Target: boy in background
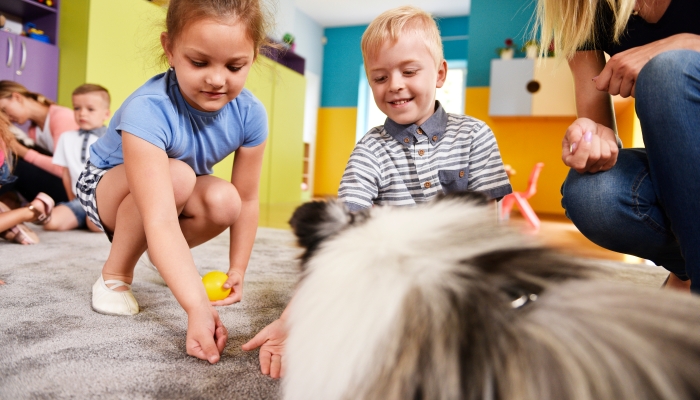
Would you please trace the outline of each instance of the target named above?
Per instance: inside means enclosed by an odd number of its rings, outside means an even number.
[[[481,192],[491,199],[499,199],[512,192],[493,133],[485,123],[468,116],[447,113],[436,99],[436,89],[444,84],[447,72],[439,30],[431,15],[410,5],[385,11],[371,23],[363,35],[361,45],[366,74],[377,106],[387,117],[385,124],[372,129],[358,142],[349,159],[339,189],[339,197],[352,212],[375,205],[406,206],[427,201],[439,193],[468,191]]]
[[[102,232],[89,219],[75,194],[75,185],[89,157],[89,148],[97,139],[105,134],[106,130],[105,123],[110,116],[110,94],[104,87],[94,84],[84,84],[75,89],[72,96],[75,118],[80,130],[64,132],[59,139],[53,158],[53,163],[63,167],[63,183],[70,202],[58,204],[53,211],[51,221],[44,226],[46,230],[62,231],[86,227],[93,232]]]

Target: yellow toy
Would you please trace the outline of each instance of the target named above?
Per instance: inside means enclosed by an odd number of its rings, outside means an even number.
[[[223,288],[224,283],[228,280],[228,276],[226,273],[219,271],[212,271],[205,274],[202,278],[203,283],[209,299],[212,301],[222,300],[226,298],[232,290],[229,288],[227,289]]]

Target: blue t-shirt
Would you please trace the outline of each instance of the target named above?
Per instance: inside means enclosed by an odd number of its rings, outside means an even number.
[[[205,112],[194,109],[184,99],[179,89],[174,71],[169,71],[152,78],[127,98],[111,120],[106,134],[91,146],[90,155],[90,163],[101,169],[108,169],[124,163],[123,156],[121,131],[125,131],[145,140],[165,151],[168,157],[180,160],[192,167],[196,175],[211,174],[213,166],[240,147],[253,147],[264,143],[268,133],[267,115],[264,106],[251,92],[245,89],[233,100],[217,111]]]

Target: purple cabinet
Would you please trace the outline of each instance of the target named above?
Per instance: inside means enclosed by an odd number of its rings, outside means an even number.
[[[0,31],[0,80],[13,80],[25,86],[28,90],[42,94],[51,100],[56,100],[57,94],[58,64],[58,48],[53,45],[37,41],[30,38]]]

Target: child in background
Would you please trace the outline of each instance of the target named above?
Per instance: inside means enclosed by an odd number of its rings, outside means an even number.
[[[362,49],[366,73],[377,105],[388,117],[384,126],[373,128],[358,143],[351,156],[340,185],[339,197],[351,211],[357,211],[374,205],[405,206],[427,201],[440,192],[477,191],[485,194],[492,199],[498,199],[512,192],[493,133],[486,124],[471,117],[446,113],[435,97],[436,89],[444,84],[447,66],[442,54],[442,46],[439,32],[435,22],[430,15],[414,7],[406,6],[390,10],[380,15],[369,25],[362,38]],[[287,334],[285,324],[288,308],[274,321],[243,346],[243,351],[260,347],[260,364],[262,373],[278,378],[282,374],[284,346]]]
[[[229,305],[241,300],[244,274],[248,264],[258,224],[259,205],[258,190],[264,150],[268,130],[266,112],[261,102],[243,87],[251,67],[267,38],[266,14],[257,0],[171,0],[166,17],[166,29],[160,40],[171,69],[152,78],[128,97],[110,121],[106,134],[91,146],[89,162],[77,181],[78,196],[89,217],[112,241],[110,254],[93,288],[92,307],[96,312],[117,315],[132,315],[139,312],[139,306],[130,288],[137,259],[148,249],[152,261],[188,317],[186,348],[188,354],[213,363],[218,362],[227,340],[227,333],[213,305]],[[225,300],[209,302],[189,248],[203,243],[230,229],[230,263],[225,288],[233,288]],[[234,151],[235,157],[230,183],[211,175],[213,166]]]
[[[12,210],[4,203],[0,202],[0,237],[8,241],[24,245],[31,244],[35,244],[39,242],[38,236],[25,225],[24,222],[46,223],[51,220],[51,214],[54,203],[52,199],[47,195],[43,193],[39,193],[35,199],[26,207],[22,207]],[[10,121],[0,112],[0,187],[13,182],[18,178],[12,174],[12,155],[11,148],[13,143],[16,139],[10,130]]]
[[[54,199],[61,202],[69,200],[66,193],[61,180],[63,168],[52,163],[52,155],[60,137],[64,132],[78,129],[71,109],[57,105],[43,95],[32,92],[20,84],[12,81],[4,80],[0,82],[0,109],[13,123],[21,125],[30,120],[31,124],[28,130],[28,135],[35,143],[35,149],[29,149],[15,140],[12,144],[12,151],[19,157],[14,173],[19,178],[12,188],[18,192],[26,199],[34,198],[38,192],[46,192]]]
[[[47,230],[62,231],[86,227],[90,230],[96,232],[101,231],[89,218],[74,193],[74,189],[80,174],[83,170],[89,157],[89,150],[91,145],[106,132],[105,123],[110,115],[110,94],[103,86],[92,84],[84,84],[75,89],[72,94],[75,120],[80,129],[66,132],[60,136],[53,158],[55,164],[63,167],[62,181],[69,198],[68,203],[60,203],[54,208],[52,220],[43,227]]]
[[[427,201],[439,193],[469,191],[482,192],[491,199],[499,199],[512,191],[493,133],[485,123],[465,115],[448,114],[435,99],[437,88],[442,87],[446,77],[447,65],[444,59],[440,35],[436,23],[428,13],[414,7],[406,6],[384,12],[369,25],[362,38],[361,45],[366,74],[377,106],[387,117],[385,124],[372,129],[359,141],[349,159],[339,189],[339,197],[352,212],[374,205],[405,206]]]

